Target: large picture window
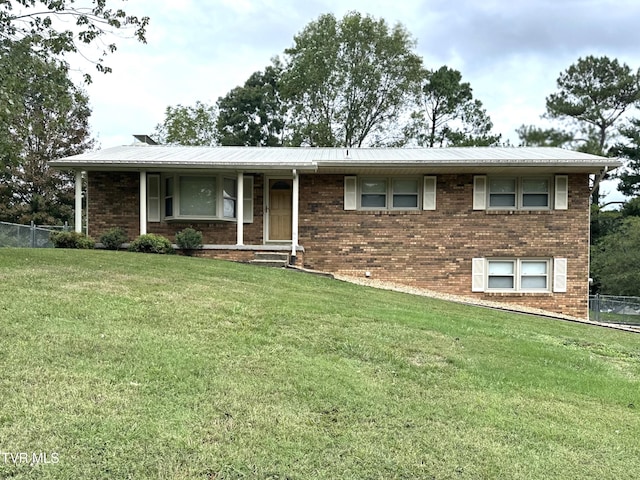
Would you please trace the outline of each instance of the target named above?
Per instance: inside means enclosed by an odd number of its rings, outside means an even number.
[[[164,206],[163,214],[165,219],[172,220],[235,220],[237,209],[237,180],[219,175],[175,175],[165,176],[163,184]]]
[[[214,177],[179,176],[179,215],[183,217],[216,217],[216,179]]]

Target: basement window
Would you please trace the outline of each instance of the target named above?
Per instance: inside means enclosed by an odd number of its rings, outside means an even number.
[[[549,291],[549,260],[545,259],[489,259],[487,262],[487,291]]]

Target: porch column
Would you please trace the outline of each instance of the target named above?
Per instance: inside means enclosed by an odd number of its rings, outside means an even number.
[[[82,233],[82,171],[75,171],[75,232]]]
[[[140,171],[140,187],[139,185],[140,195],[139,210],[140,216],[140,235],[145,235],[147,232],[147,180],[146,171],[142,170],[144,171]]]
[[[292,263],[295,263],[296,255],[296,248],[298,245],[298,241],[299,231],[298,233],[299,223],[299,177],[296,170],[294,168],[293,173],[293,178],[292,205],[292,250],[291,254],[292,258]]]
[[[236,207],[237,229],[237,245],[244,245],[243,234],[244,203],[244,177],[243,172],[238,172],[237,178]]]

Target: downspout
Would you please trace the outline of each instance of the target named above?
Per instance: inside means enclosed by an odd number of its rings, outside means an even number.
[[[296,169],[293,169],[293,181],[292,204],[292,247],[290,263],[294,266],[296,262],[298,241],[299,241],[299,234],[298,230],[299,226],[299,177]]]
[[[608,167],[605,166],[600,174],[596,175],[596,177],[593,185],[590,191],[590,195],[597,189],[599,184],[602,180],[608,171]]]
[[[589,301],[590,289],[592,280],[590,276],[591,270],[591,218],[592,214],[591,210],[591,206],[589,204],[588,213],[588,243],[587,268],[588,275],[587,284],[587,319],[590,319],[591,313],[589,306]],[[599,184],[602,180],[608,171],[608,167],[605,166],[600,174],[596,175],[594,182],[594,184],[589,192],[590,198],[594,191],[598,188]]]

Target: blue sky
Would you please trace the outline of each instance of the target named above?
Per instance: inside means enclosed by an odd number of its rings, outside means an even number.
[[[128,39],[117,39],[118,51],[107,60],[114,72],[108,75],[94,74],[94,83],[86,87],[93,108],[92,131],[102,148],[131,143],[133,133],[152,133],[156,124],[162,122],[167,105],[193,105],[197,100],[211,103],[245,81],[254,71],[261,70],[293,43],[293,36],[323,13],[333,13],[339,18],[351,10],[385,19],[389,24],[402,23],[417,41],[416,51],[429,69],[445,65],[460,70],[464,81],[471,83],[476,98],[482,101],[498,132],[513,142],[517,139],[514,129],[523,124],[542,124],[546,96],[554,92],[557,76],[580,57],[606,55],[627,64],[634,69],[640,68],[640,2],[633,0],[443,0],[411,1],[295,0],[136,0],[123,4],[126,12],[151,17],[146,46]],[[91,65],[78,61],[79,68],[91,70]]]

